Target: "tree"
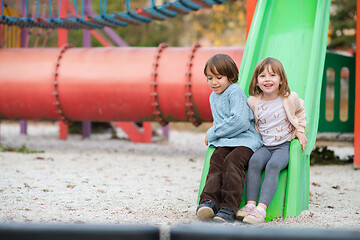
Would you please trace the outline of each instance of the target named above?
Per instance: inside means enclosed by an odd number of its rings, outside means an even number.
[[[184,23],[188,26],[186,31],[183,34],[182,41],[183,45],[190,45],[191,43],[198,42],[203,46],[244,46],[246,38],[246,12],[245,8],[246,1],[227,1],[219,5],[215,5],[210,9],[205,9],[190,14],[184,18]]]
[[[330,28],[329,35],[330,41],[327,49],[348,50],[350,49],[353,52],[355,52],[356,37],[356,0],[333,0],[331,5],[330,22]]]

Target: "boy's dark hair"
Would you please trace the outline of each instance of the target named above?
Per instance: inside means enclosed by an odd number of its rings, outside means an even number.
[[[225,54],[217,54],[215,55],[209,59],[205,65],[204,72],[205,76],[207,76],[207,69],[208,69],[214,74],[219,74],[227,77],[230,82],[235,84],[238,80],[238,78],[239,72],[236,64],[231,57]]]

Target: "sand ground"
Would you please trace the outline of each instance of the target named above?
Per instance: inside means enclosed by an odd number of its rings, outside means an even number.
[[[44,151],[39,153],[0,152],[0,223],[77,223],[100,224],[151,224],[159,226],[172,226],[182,224],[199,223],[195,215],[197,196],[206,148],[204,144],[204,133],[185,131],[171,130],[168,142],[160,142],[148,144],[136,144],[126,140],[111,139],[111,133],[92,134],[90,138],[84,139],[79,135],[70,135],[66,141],[58,139],[58,123],[29,122],[27,135],[20,135],[19,123],[3,121],[0,126],[1,144],[10,147],[26,146],[27,149]],[[310,201],[309,210],[303,211],[298,217],[278,218],[262,226],[269,227],[280,227],[339,229],[360,231],[360,170],[354,170],[352,164],[341,165],[310,166]],[[244,225],[237,221],[233,225]],[[123,134],[120,130],[119,135]]]

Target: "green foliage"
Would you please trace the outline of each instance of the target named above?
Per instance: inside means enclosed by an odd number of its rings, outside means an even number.
[[[28,154],[29,153],[43,153],[44,151],[31,150],[29,149],[24,145],[23,144],[20,148],[10,147],[2,146],[4,145],[0,144],[0,151],[3,152],[11,152],[24,153]]]
[[[330,150],[326,147],[318,148],[320,147],[315,147],[315,148],[310,155],[310,165],[335,165],[333,164],[339,165],[343,165],[347,163],[351,163],[353,162],[353,158],[349,158],[348,160],[340,160],[338,156],[335,155],[334,151]]]
[[[189,25],[188,30],[184,33],[185,39],[190,43],[199,42],[203,45],[214,46],[245,46],[246,30],[246,1],[227,1],[219,5],[215,5],[210,9],[205,9],[189,14],[187,21]]]
[[[355,52],[356,36],[356,0],[333,0],[331,5],[330,24],[330,29],[329,34],[330,42],[328,46],[329,49],[339,49],[346,50],[352,48]]]

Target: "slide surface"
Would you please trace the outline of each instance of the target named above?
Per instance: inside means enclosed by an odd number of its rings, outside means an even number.
[[[326,50],[327,33],[329,24],[330,4],[331,0],[258,0],[256,9],[246,44],[240,68],[239,84],[247,95],[251,78],[256,65],[260,60],[266,57],[273,57],[279,59],[285,68],[291,91],[297,92],[305,102],[307,127],[305,131],[308,141],[305,151],[302,151],[298,140],[292,141],[290,149],[290,160],[287,172],[285,183],[279,179],[279,187],[286,190],[283,208],[283,217],[292,216],[298,216],[302,210],[308,209],[309,203],[309,157],[315,143],[317,132],[319,116],[321,86]],[[199,196],[205,184],[210,158],[214,148],[209,148],[206,156],[200,185]],[[277,215],[266,217],[268,221]],[[273,201],[278,197],[277,192]]]

